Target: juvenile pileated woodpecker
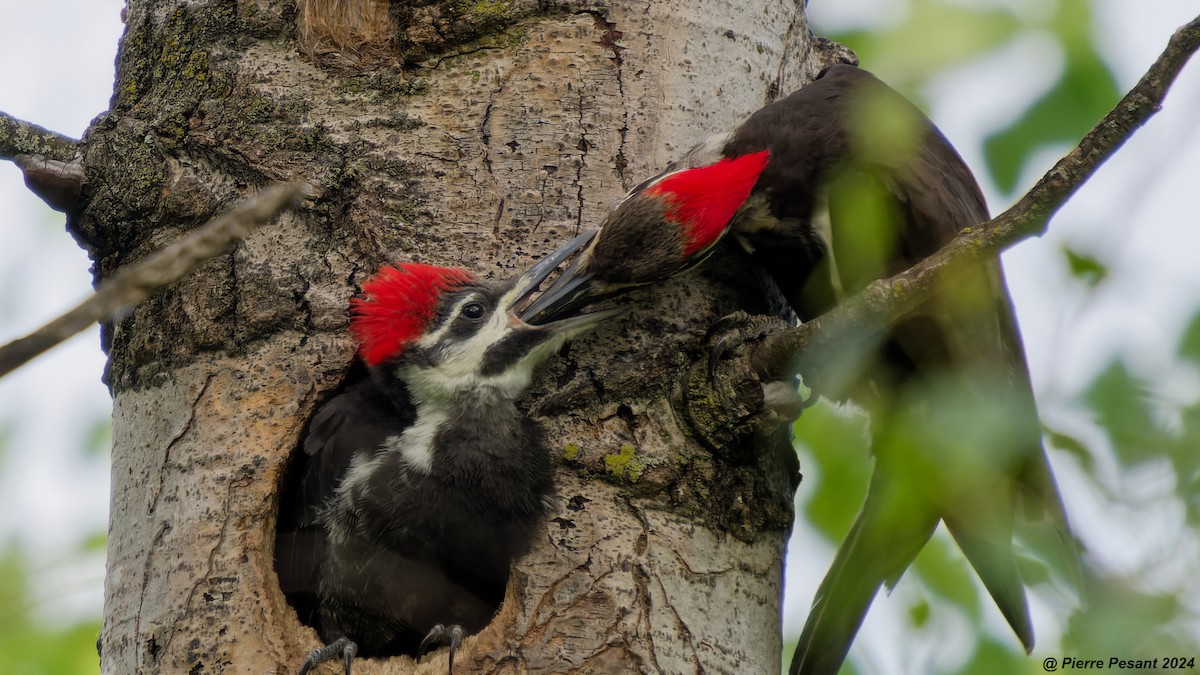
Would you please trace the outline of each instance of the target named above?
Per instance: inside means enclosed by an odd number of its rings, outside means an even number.
[[[276,555],[281,584],[301,614],[314,623],[327,646],[312,652],[301,667],[302,674],[324,661],[341,657],[348,675],[354,655],[418,655],[434,644],[449,644],[452,671],[454,652],[463,638],[485,627],[502,601],[511,563],[526,552],[545,515],[553,489],[549,453],[536,426],[515,406],[536,367],[571,337],[620,312],[608,310],[533,326],[520,319],[519,308],[562,258],[551,257],[507,284],[483,282],[464,270],[413,264],[386,267],[362,286],[364,297],[353,299],[351,327],[366,374],[318,408],[303,440],[296,482],[282,500]]]
[[[817,393],[857,402],[870,413],[875,466],[866,502],[819,589],[791,666],[791,673],[836,673],[880,585],[894,586],[941,521],[945,523],[1026,649],[1034,644],[1027,603],[1011,545],[1016,511],[1049,521],[1071,542],[1062,504],[1046,457],[1017,325],[998,261],[959,275],[932,300],[894,326],[868,349],[820,380],[805,379]],[[537,301],[532,321],[553,319],[639,283],[650,283],[695,263],[686,249],[662,244],[686,237],[670,216],[657,221],[669,234],[650,237],[615,224],[644,217],[626,209],[688,167],[721,165],[770,154],[764,170],[730,226],[732,237],[773,277],[799,318],[811,320],[873,281],[901,272],[936,251],[963,230],[987,220],[986,203],[970,170],[932,122],[907,100],[865,71],[847,64],[826,69],[812,84],[750,115],[731,131],[702,142],[660,176],[640,184],[611,212],[586,253]],[[638,257],[623,261],[618,285],[600,268],[600,250]],[[961,438],[988,426],[981,416],[999,420],[989,432]],[[654,275],[638,276],[638,269],[653,269]]]

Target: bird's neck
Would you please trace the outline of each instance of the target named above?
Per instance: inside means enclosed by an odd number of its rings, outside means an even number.
[[[460,468],[474,464],[497,468],[523,450],[526,423],[516,404],[517,395],[525,386],[513,387],[511,381],[498,387],[496,383],[465,380],[452,387],[440,378],[424,377],[425,373],[417,372],[404,379],[409,397],[416,414],[414,422],[389,444],[389,449],[400,452],[411,467],[424,474],[440,473],[439,467],[452,466]]]

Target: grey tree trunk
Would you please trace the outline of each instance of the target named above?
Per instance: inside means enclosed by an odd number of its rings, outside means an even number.
[[[94,122],[83,145],[88,184],[70,228],[94,255],[98,278],[150,252],[269,182],[302,178],[315,188],[305,206],[104,329],[114,403],[113,485],[102,659],[104,673],[291,673],[318,640],[284,601],[272,564],[276,496],[288,461],[317,399],[337,382],[352,358],[345,308],[358,283],[387,260],[463,265],[489,277],[513,274],[576,232],[599,223],[609,202],[695,143],[806,80],[822,66],[797,0],[560,1],[345,0],[132,0],[111,111]],[[679,281],[635,296],[635,313],[576,344],[547,367],[527,399],[558,453],[558,507],[531,555],[519,563],[496,621],[464,647],[464,672],[655,672],[770,673],[780,668],[781,557],[792,517],[787,435],[743,439],[735,431],[738,412],[719,407],[689,373],[704,356],[704,333],[713,320],[740,306],[768,307],[762,290],[731,256]],[[355,672],[407,671],[412,661],[403,657],[356,664]],[[445,652],[423,661],[416,672],[444,672]],[[715,434],[696,431],[696,420],[725,415]]]

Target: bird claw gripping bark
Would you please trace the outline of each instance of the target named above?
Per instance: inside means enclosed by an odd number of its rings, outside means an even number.
[[[348,638],[343,637],[323,647],[312,650],[300,668],[299,675],[306,675],[314,668],[320,664],[339,657],[343,658],[344,670],[344,675],[352,675],[352,663],[358,651],[358,645]]]
[[[749,344],[761,342],[775,329],[782,327],[782,321],[768,316],[755,316],[739,309],[719,319],[707,330],[706,339],[708,350],[708,371],[710,380],[715,378],[723,360],[728,360],[737,356],[739,351]]]
[[[708,370],[710,383],[715,379],[723,361],[735,358],[747,358],[754,348],[772,334],[787,328],[787,323],[773,316],[759,315],[755,316],[739,310],[719,319],[708,331],[706,340],[708,344]],[[792,422],[800,416],[804,409],[816,401],[811,391],[798,376],[762,381],[764,410],[774,420],[781,424]],[[757,375],[762,380],[762,373]]]
[[[448,627],[442,624],[436,624],[429,632],[422,641],[417,654],[422,655],[437,645],[445,644],[449,645],[449,674],[453,675],[455,654],[460,647],[464,638],[464,629],[458,625],[452,625]]]
[[[797,418],[808,402],[798,391],[798,381],[794,378],[763,381],[750,365],[750,357],[755,346],[771,334],[788,326],[783,320],[768,316],[755,316],[739,311],[719,319],[708,332],[705,343],[706,357],[690,369],[685,386],[685,402],[688,418],[694,431],[711,449],[728,454],[732,449],[749,446],[744,441],[756,436],[770,433]]]

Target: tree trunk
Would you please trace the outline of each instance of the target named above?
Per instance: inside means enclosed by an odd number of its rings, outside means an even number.
[[[83,143],[88,185],[69,226],[95,258],[98,279],[160,246],[271,181],[302,179],[314,188],[305,206],[104,329],[114,407],[113,488],[102,653],[103,672],[292,672],[318,640],[285,601],[273,569],[274,524],[279,484],[314,405],[342,376],[352,357],[345,307],[357,284],[385,261],[405,260],[465,266],[484,276],[509,276],[600,218],[612,200],[695,143],[811,77],[827,54],[810,43],[801,7],[793,0],[676,0],[672,2],[309,0],[132,0],[111,111],[95,121]],[[519,563],[494,624],[463,646],[465,672],[771,672],[779,669],[782,555],[791,520],[792,454],[785,433],[767,439],[738,437],[735,412],[713,408],[702,378],[690,378],[711,321],[739,307],[766,311],[769,298],[733,253],[676,282],[637,294],[634,313],[581,340],[547,366],[526,400],[558,450],[558,506],[532,553]],[[380,672],[412,661],[402,657],[357,663],[354,672]],[[717,414],[734,420],[702,434],[695,421]],[[445,672],[445,651],[423,661],[419,672]]]

